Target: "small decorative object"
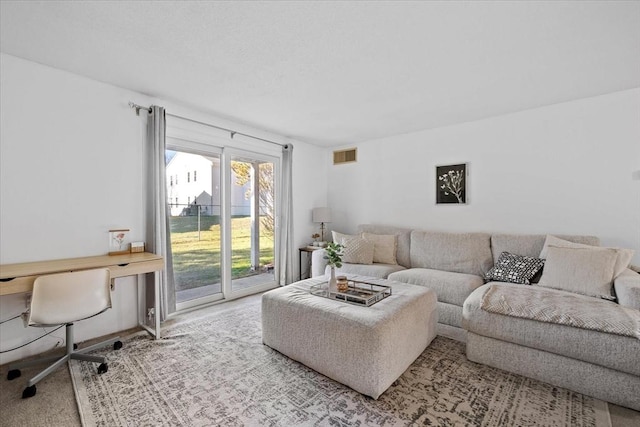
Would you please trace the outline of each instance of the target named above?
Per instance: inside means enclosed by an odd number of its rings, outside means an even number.
[[[112,230],[109,230],[109,255],[116,255],[129,253],[129,244],[128,239],[129,229],[116,229]]]
[[[139,253],[144,252],[144,246],[145,246],[144,242],[132,242],[131,245],[131,250],[130,248],[131,253]]]
[[[338,292],[345,293],[348,289],[348,280],[346,276],[338,276],[336,277],[337,283],[337,288]]]
[[[335,274],[335,268],[338,267],[338,268],[342,267],[342,250],[344,246],[340,244],[333,242],[328,243],[326,248],[324,257],[327,261],[327,263],[330,267],[329,292],[337,292],[337,280]]]
[[[466,204],[467,163],[452,165],[436,166],[436,204]]]
[[[321,235],[317,233],[313,233],[311,237],[313,238],[313,242],[316,243],[318,242],[318,238],[319,239]]]

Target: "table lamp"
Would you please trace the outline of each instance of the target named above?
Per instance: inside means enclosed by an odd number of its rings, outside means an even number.
[[[319,207],[317,208],[313,208],[312,213],[312,222],[321,224],[321,241],[324,242],[324,233],[325,223],[331,222],[331,213],[329,208],[323,207]]]

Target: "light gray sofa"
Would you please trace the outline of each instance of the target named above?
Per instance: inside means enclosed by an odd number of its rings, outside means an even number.
[[[366,224],[358,226],[358,233],[397,235],[397,265],[376,263],[368,265],[343,263],[336,273],[351,274],[389,279],[400,282],[425,286],[435,291],[438,299],[438,307],[439,319],[437,327],[438,334],[462,341],[466,341],[466,331],[462,326],[463,305],[468,296],[476,289],[484,284],[483,275],[494,265],[494,260],[504,251],[525,255],[522,251],[526,248],[539,254],[544,244],[546,235],[515,235],[479,233],[452,233],[415,230],[390,226]],[[312,278],[328,274],[327,265],[323,249],[312,253]],[[599,246],[599,239],[591,236],[557,236],[572,242]]]
[[[438,298],[438,334],[467,342],[467,355],[470,360],[489,365],[564,387],[640,411],[640,329],[637,338],[491,313],[481,309],[482,297],[493,282],[485,284],[483,277],[503,251],[527,256],[538,257],[544,245],[546,235],[521,235],[470,233],[443,233],[373,225],[360,225],[357,231],[378,234],[395,234],[397,238],[397,265],[377,264],[366,265],[345,263],[337,272],[385,278],[399,282],[425,286],[433,290]],[[613,283],[619,306],[640,310],[640,275],[627,268]],[[315,251],[312,260],[312,276],[327,275],[323,251]],[[599,246],[599,238],[590,236],[557,236],[570,242]],[[546,292],[564,294],[568,292],[536,286]],[[612,302],[584,296],[591,301],[607,304]]]

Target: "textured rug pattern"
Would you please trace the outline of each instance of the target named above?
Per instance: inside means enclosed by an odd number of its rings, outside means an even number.
[[[606,402],[468,361],[462,344],[439,336],[402,376],[376,401],[327,378],[263,345],[261,341],[260,304],[254,303],[171,325],[163,331],[163,340],[151,341],[144,332],[125,339],[123,349],[108,354],[109,372],[98,377],[90,364],[72,361],[71,369],[81,416],[86,426],[345,426],[388,426],[421,425],[450,426],[501,426],[508,425],[531,426],[608,426],[609,420]]]

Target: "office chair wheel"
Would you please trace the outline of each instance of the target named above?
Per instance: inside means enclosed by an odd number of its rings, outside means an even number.
[[[113,346],[114,350],[118,350],[122,348],[123,344],[121,341],[118,341],[114,342]]]
[[[36,385],[31,385],[33,386],[27,387],[25,388],[22,394],[22,398],[24,399],[29,398],[35,396],[37,390],[36,389]]]
[[[7,374],[7,380],[12,380],[21,376],[21,371],[18,369],[12,369],[14,370],[9,370]]]
[[[108,365],[105,363],[103,363],[99,365],[98,370],[98,374],[103,374],[107,372],[108,370]]]

